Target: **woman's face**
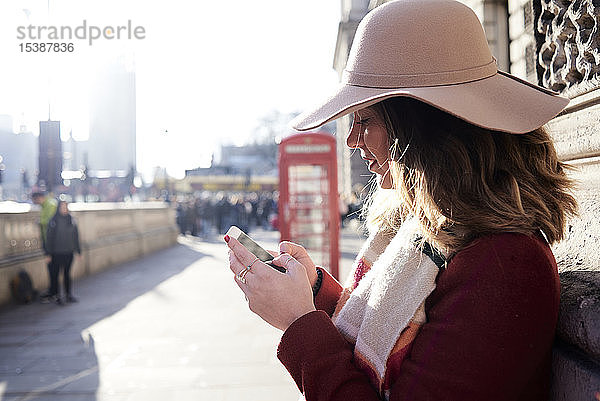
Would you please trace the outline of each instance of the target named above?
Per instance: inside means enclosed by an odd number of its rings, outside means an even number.
[[[380,116],[374,109],[368,107],[354,113],[354,120],[350,131],[346,140],[347,145],[352,149],[360,149],[361,156],[368,164],[368,169],[377,175],[378,184],[381,188],[388,189],[393,187],[393,181],[390,171],[390,154],[387,131],[383,120]]]
[[[68,214],[68,207],[67,203],[63,202],[62,201],[59,205],[59,213],[64,216]]]

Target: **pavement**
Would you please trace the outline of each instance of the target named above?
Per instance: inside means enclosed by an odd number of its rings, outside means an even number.
[[[76,281],[73,289],[80,302],[62,306],[51,304],[9,305],[0,310],[0,401],[151,401],[155,400],[266,401],[292,401],[298,399],[298,389],[276,357],[276,348],[282,333],[251,313],[227,266],[227,250],[220,236],[204,240],[181,236],[176,246]],[[341,277],[346,277],[364,238],[354,228],[345,228],[341,237]],[[256,231],[251,235],[267,249],[276,249],[278,232]]]

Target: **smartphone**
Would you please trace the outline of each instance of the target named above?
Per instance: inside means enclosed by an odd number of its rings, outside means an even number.
[[[281,272],[286,272],[286,269],[283,267],[277,266],[271,263],[274,257],[260,246],[245,233],[239,228],[235,226],[231,226],[226,234],[230,237],[236,239],[243,245],[261,261],[275,269]]]

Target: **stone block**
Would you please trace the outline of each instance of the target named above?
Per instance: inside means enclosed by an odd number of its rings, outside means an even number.
[[[526,48],[532,40],[529,35],[521,35],[521,36],[511,41],[510,45],[511,61],[514,62],[520,61],[525,59],[526,55]]]
[[[593,96],[582,96],[572,100],[565,112],[553,120],[549,125],[559,157],[563,160],[573,160],[596,156],[600,156],[600,136],[598,133],[598,123],[600,120],[600,104],[588,104],[595,101]],[[593,92],[596,96],[600,95],[600,90]]]
[[[600,365],[587,359],[586,355],[561,342],[557,342],[554,347],[553,360],[553,373],[551,394],[550,401],[589,401],[598,399],[600,390]]]
[[[136,259],[142,255],[138,237],[133,235],[126,237],[120,237],[118,241],[104,241],[94,243],[87,252],[87,256],[89,273],[92,274],[99,272],[110,266]]]
[[[509,35],[511,40],[518,39],[522,35],[527,33],[525,29],[524,22],[524,16],[523,9],[520,7],[511,12],[509,18]]]
[[[569,220],[567,236],[565,240],[553,246],[553,251],[561,272],[577,270],[582,271],[600,271],[600,265],[600,226],[600,182],[600,161],[589,163],[573,163],[574,170],[569,175],[576,181],[577,187],[575,191],[575,196],[579,204],[579,215]]]
[[[524,60],[522,60],[511,64],[511,74],[524,79],[524,78],[526,74],[526,64]]]
[[[568,271],[561,273],[561,301],[557,334],[560,339],[576,347],[587,355],[592,360],[600,361],[600,270],[592,271],[581,270],[577,271]]]
[[[524,5],[530,3],[530,0],[509,0],[508,3],[508,9],[510,14],[514,13],[520,9],[522,9]]]

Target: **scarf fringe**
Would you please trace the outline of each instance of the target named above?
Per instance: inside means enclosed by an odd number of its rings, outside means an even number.
[[[410,323],[421,324],[426,321],[424,302],[435,287],[435,279],[439,270],[435,263],[418,249],[413,241],[416,226],[408,221],[393,238],[380,232],[371,235],[359,253],[355,266],[355,270],[362,264],[371,268],[361,277],[357,277],[358,283],[349,283],[338,303],[333,319],[334,323],[342,335],[355,345],[354,353],[356,361],[370,378],[375,388],[379,390],[381,396],[387,398],[384,387],[387,361],[402,332]]]

